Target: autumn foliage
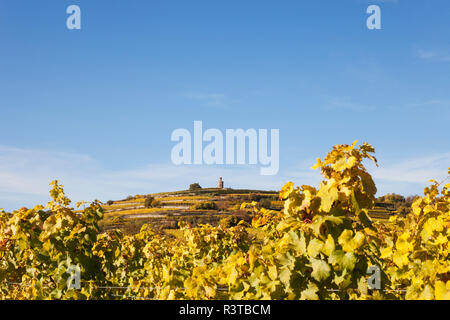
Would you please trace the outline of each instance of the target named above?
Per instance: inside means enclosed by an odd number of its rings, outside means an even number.
[[[367,215],[375,200],[376,186],[363,164],[365,158],[376,163],[373,147],[366,143],[357,146],[356,142],[351,145],[336,145],[324,159],[318,159],[313,169],[319,169],[324,179],[317,188],[309,185],[296,186],[289,181],[278,194],[284,203],[283,211],[274,211],[262,208],[255,202],[241,205],[255,213],[251,226],[241,222],[234,227],[204,225],[197,228],[181,227],[182,236],[177,238],[156,234],[145,225],[137,235],[125,236],[119,231],[100,232],[98,224],[103,217],[103,211],[99,202],[94,202],[79,213],[75,213],[59,182],[52,182],[51,201],[46,207],[38,206],[32,209],[23,208],[12,213],[0,212],[0,298],[5,299],[450,299],[450,184],[442,185],[434,181],[413,204],[413,213],[405,217],[395,216],[387,223],[373,222]],[[369,288],[367,284],[369,266],[377,266],[381,271],[381,289]],[[69,278],[68,267],[77,265],[81,271],[81,289],[74,289],[67,286]],[[255,241],[248,230],[256,230],[264,235],[263,241]]]

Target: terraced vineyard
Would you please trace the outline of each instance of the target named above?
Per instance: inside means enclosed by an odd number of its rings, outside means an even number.
[[[102,229],[106,231],[115,228],[119,228],[126,233],[137,233],[142,225],[149,224],[156,230],[177,229],[180,222],[188,223],[193,226],[207,223],[213,225],[236,223],[241,220],[250,222],[253,214],[249,211],[239,209],[242,203],[254,200],[265,201],[265,207],[274,210],[282,210],[283,202],[278,200],[278,192],[270,191],[231,189],[206,188],[193,191],[188,190],[144,195],[137,195],[124,200],[110,201],[103,206],[105,213],[105,218],[101,225]],[[154,198],[159,204],[155,207],[145,207],[145,200],[149,197]],[[214,204],[215,209],[199,209],[198,206],[203,203]]]
[[[282,210],[283,202],[278,199],[278,192],[274,191],[231,189],[205,188],[193,191],[188,190],[144,195],[131,196],[124,200],[110,201],[103,206],[105,213],[105,218],[101,225],[103,231],[119,228],[127,234],[137,233],[143,224],[149,224],[156,230],[164,230],[177,229],[180,222],[189,223],[192,227],[207,223],[213,225],[236,223],[240,220],[250,222],[253,212],[239,209],[242,203],[256,200],[265,208],[278,211]],[[369,213],[370,217],[376,220],[387,221],[391,216],[396,214],[395,210],[380,203],[375,206]],[[149,197],[156,199],[159,203],[157,207],[145,207],[145,200]],[[202,203],[214,203],[217,209],[207,210],[195,208]]]

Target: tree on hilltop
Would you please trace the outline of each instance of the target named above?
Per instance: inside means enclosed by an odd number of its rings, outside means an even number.
[[[190,191],[194,191],[197,190],[202,189],[202,188],[199,183],[192,183],[194,184],[190,184],[189,189]]]

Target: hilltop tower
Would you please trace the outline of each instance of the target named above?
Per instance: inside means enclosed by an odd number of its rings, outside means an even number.
[[[222,177],[220,177],[218,183],[218,187],[219,189],[223,189],[224,187],[224,186],[223,182]]]

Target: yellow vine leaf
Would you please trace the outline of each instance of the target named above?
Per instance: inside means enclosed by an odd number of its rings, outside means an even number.
[[[348,229],[345,229],[341,234],[338,239],[338,243],[342,246],[342,249],[346,252],[352,252],[361,247],[364,242],[365,238],[365,237],[363,233],[359,231],[353,236],[353,231]]]
[[[435,298],[438,300],[450,300],[450,280],[448,280],[446,284],[442,281],[437,281],[435,284]]]
[[[329,265],[329,264],[322,260],[318,259],[311,258],[311,263],[313,271],[312,271],[311,275],[315,280],[320,281],[321,281],[329,277],[331,269]]]
[[[279,194],[280,199],[282,200],[286,199],[290,195],[294,188],[293,189],[294,183],[292,182],[287,182],[282,188]]]

